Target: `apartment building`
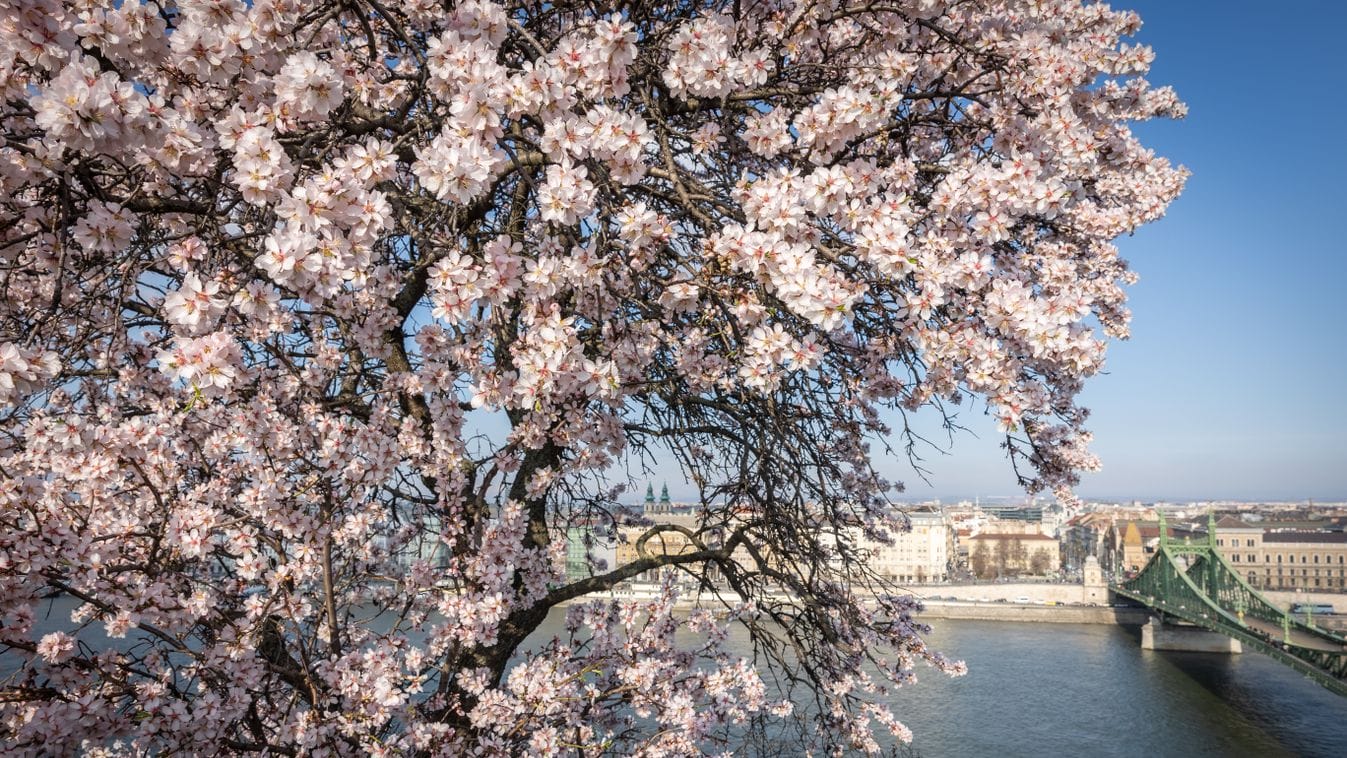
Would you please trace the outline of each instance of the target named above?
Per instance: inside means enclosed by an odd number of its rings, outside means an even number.
[[[877,573],[894,581],[920,583],[948,581],[955,561],[955,531],[949,518],[936,508],[925,508],[904,512],[910,524],[910,531],[892,533],[890,544],[862,538],[860,547],[870,552],[870,567]]]
[[[1226,558],[1254,587],[1272,589],[1347,590],[1347,533],[1336,531],[1270,530],[1227,516],[1216,523],[1216,546]]]

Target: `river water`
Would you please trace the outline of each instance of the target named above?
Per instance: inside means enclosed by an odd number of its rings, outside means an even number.
[[[1347,701],[1275,661],[1255,653],[1236,655],[1162,652],[1139,649],[1139,627],[934,620],[933,647],[969,663],[969,675],[951,680],[933,671],[895,697],[895,712],[916,734],[913,745],[923,758],[954,756],[1128,756],[1334,756],[1347,756]]]
[[[1151,756],[1205,756],[1267,758],[1273,756],[1347,757],[1347,699],[1333,694],[1288,668],[1256,653],[1223,655],[1140,650],[1138,627],[950,620],[932,620],[931,646],[969,665],[967,676],[951,679],[931,669],[919,672],[919,683],[899,690],[893,700],[895,714],[916,734],[913,747],[920,758],[1082,756],[1091,758]],[[50,603],[50,614],[39,618],[37,633],[69,628],[70,599]],[[536,634],[543,638],[560,631],[561,615],[555,612]],[[0,680],[14,669],[14,657],[0,654]],[[95,627],[81,636],[92,645],[106,644]]]

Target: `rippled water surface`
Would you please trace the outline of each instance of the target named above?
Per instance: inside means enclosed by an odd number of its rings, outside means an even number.
[[[971,756],[1347,756],[1347,701],[1280,664],[1259,654],[1223,655],[1140,650],[1138,627],[951,621],[936,621],[932,645],[969,663],[969,675],[952,680],[931,672],[896,698],[896,710],[916,734],[914,745],[922,757]]]

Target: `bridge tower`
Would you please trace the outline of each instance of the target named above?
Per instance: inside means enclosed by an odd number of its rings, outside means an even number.
[[[1088,604],[1106,605],[1110,602],[1108,590],[1098,559],[1092,555],[1086,557],[1082,570],[1083,576],[1083,601]]]
[[[1242,653],[1242,644],[1237,640],[1218,632],[1211,631],[1171,616],[1167,618],[1163,610],[1159,611],[1142,630],[1141,645],[1142,649],[1237,654]],[[1170,536],[1163,511],[1157,510],[1159,537],[1157,554],[1168,554],[1168,547],[1175,543]],[[1204,592],[1216,584],[1213,572],[1220,567],[1215,561],[1206,561],[1207,569],[1199,578]],[[1215,551],[1214,517],[1209,511],[1209,523],[1207,546],[1211,551]],[[1170,577],[1167,573],[1160,576],[1165,594],[1170,593],[1172,586]],[[1183,547],[1191,547],[1191,538],[1183,540]]]

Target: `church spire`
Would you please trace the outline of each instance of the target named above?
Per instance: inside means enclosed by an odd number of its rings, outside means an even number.
[[[660,504],[667,509],[671,502],[666,482],[662,487],[660,499]]]

